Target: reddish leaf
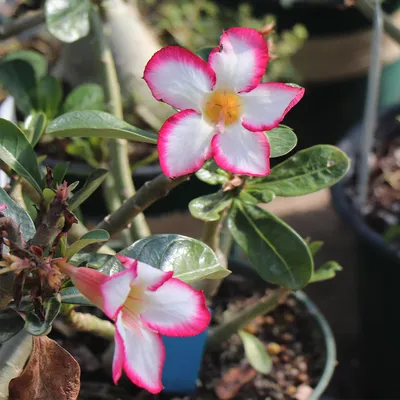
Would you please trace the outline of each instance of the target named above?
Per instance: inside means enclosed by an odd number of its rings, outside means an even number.
[[[32,353],[28,363],[20,376],[11,380],[9,386],[9,400],[76,400],[78,396],[80,388],[80,367],[76,360],[64,349],[53,340],[45,336],[34,336]]]

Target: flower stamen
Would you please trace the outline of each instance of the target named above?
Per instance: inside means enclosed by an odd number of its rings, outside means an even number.
[[[235,92],[228,90],[216,90],[210,94],[205,103],[204,109],[204,113],[207,119],[212,123],[219,127],[228,126],[233,124],[238,121],[241,113],[241,104],[239,96]]]

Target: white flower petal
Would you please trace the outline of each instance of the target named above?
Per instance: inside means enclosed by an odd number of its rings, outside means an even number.
[[[221,37],[219,48],[215,48],[210,54],[209,59],[209,63],[215,72],[217,77],[216,88],[229,88],[241,92],[246,92],[256,87],[259,83],[265,72],[268,59],[268,47],[266,42],[262,35],[256,30],[249,28],[231,28],[224,32]]]
[[[213,139],[212,144],[213,153],[216,163],[224,169],[233,173],[254,176],[266,176],[270,171],[270,163],[269,159],[270,153],[270,146],[268,141],[263,132],[251,132],[244,128],[240,123],[226,127],[224,133],[216,135]]]
[[[124,358],[124,369],[127,375],[132,382],[154,394],[159,393],[163,388],[161,380],[163,366],[165,359],[165,349],[160,336],[146,326],[141,321],[123,313],[119,313],[116,323],[116,327],[123,341],[125,351]]]
[[[191,336],[199,334],[207,328],[210,321],[210,313],[206,305],[206,301],[203,292],[194,289],[187,284],[177,279],[172,278],[166,282],[156,290],[152,292],[146,292],[143,303],[143,308],[140,314],[141,318],[152,328],[164,335],[171,336]]]
[[[243,110],[242,122],[244,127],[254,132],[266,130],[269,130],[279,125],[289,110],[298,103],[303,96],[304,92],[303,88],[294,87],[283,83],[267,82],[259,85],[249,93],[244,93],[240,94]]]
[[[166,175],[170,177],[176,177],[195,172],[201,168],[204,163],[211,155],[211,141],[214,134],[214,128],[209,124],[198,114],[193,110],[184,110],[170,117],[164,124],[160,131],[158,139],[158,148],[161,168]]]
[[[144,73],[144,78],[155,98],[181,110],[190,109],[194,109],[200,111],[206,94],[210,92],[215,84],[215,73],[205,61],[188,50],[177,46],[168,46],[155,53],[146,66]]]

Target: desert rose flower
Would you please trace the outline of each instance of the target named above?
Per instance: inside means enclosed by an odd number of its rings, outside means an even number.
[[[118,255],[119,260],[127,269],[110,277],[100,272],[90,268],[77,268],[62,261],[57,263],[61,271],[69,275],[77,289],[98,307],[103,310],[108,317],[115,321],[115,349],[113,363],[113,379],[115,383],[120,379],[123,369],[132,382],[154,394],[159,393],[163,388],[161,379],[165,356],[165,349],[160,335],[173,336],[193,336],[199,334],[208,327],[210,320],[210,315],[203,292],[194,289],[185,283],[172,277],[173,272],[165,272],[133,259],[124,256]]]
[[[4,204],[0,204],[0,212],[1,212],[7,209],[7,206]]]
[[[195,172],[201,168],[206,159],[213,157],[219,166],[234,173],[255,176],[266,176],[270,171],[270,145],[263,131],[276,127],[292,107],[297,104],[304,94],[304,89],[277,82],[260,83],[265,71],[268,59],[268,49],[266,41],[258,31],[250,28],[230,28],[222,34],[219,46],[211,52],[207,63],[191,52],[183,48],[175,46],[168,46],[155,53],[145,68],[144,77],[154,97],[158,100],[169,104],[180,111],[166,121],[159,132],[158,145],[160,163],[164,173],[171,178]]]

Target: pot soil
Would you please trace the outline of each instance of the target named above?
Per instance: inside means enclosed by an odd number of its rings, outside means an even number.
[[[263,399],[267,398],[277,400],[297,399],[302,400],[316,400],[323,393],[331,378],[336,362],[335,344],[330,328],[322,315],[304,293],[299,292],[290,297],[273,312],[266,316],[257,319],[246,328],[264,342],[272,355],[273,367],[269,375],[259,374],[248,364],[239,337],[235,335],[223,344],[219,350],[205,354],[199,378],[199,387],[196,393],[190,396],[163,394],[155,396],[135,388],[127,379],[123,379],[120,386],[126,387],[127,393],[120,387],[115,387],[102,368],[100,359],[106,344],[103,340],[82,334],[68,338],[58,337],[59,342],[80,362],[82,370],[82,386],[80,400],[103,400],[112,398],[131,399],[136,395],[141,399],[178,400],[207,399]],[[224,281],[215,300],[212,325],[222,321],[224,313],[234,313],[255,301],[265,293],[266,285],[257,274],[246,265],[235,263],[232,268],[233,274]]]
[[[355,195],[355,180],[360,136],[362,131],[362,124],[357,125],[339,145],[352,159],[352,168],[346,178],[332,188],[333,205],[357,236],[358,241],[357,268],[360,315],[359,339],[361,364],[360,385],[364,390],[364,398],[398,398],[400,391],[400,383],[398,379],[398,360],[400,356],[400,344],[397,331],[400,326],[400,314],[394,311],[393,307],[398,301],[397,295],[400,278],[400,252],[398,236],[389,234],[398,227],[400,216],[400,194],[397,178],[400,169],[399,150],[400,125],[396,118],[400,113],[400,107],[396,106],[384,113],[380,118],[376,134],[374,153],[371,157],[371,171],[367,205],[363,216],[353,202]]]

